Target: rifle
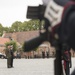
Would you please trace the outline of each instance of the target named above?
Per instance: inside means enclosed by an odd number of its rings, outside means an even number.
[[[37,37],[32,39],[33,40],[25,41],[24,46],[25,53],[26,52],[28,52],[34,49],[44,42],[45,41],[47,41],[51,43],[53,47],[54,46],[56,50],[56,57],[54,61],[54,72],[55,70],[54,75],[63,75],[62,61],[62,56],[64,56],[64,53],[65,51],[62,52],[61,44],[59,40],[58,36],[52,36],[52,34],[49,21],[45,18],[44,19],[44,15],[45,9],[46,7],[42,5],[37,6],[36,7],[34,6],[28,6],[27,17],[27,18],[32,19],[36,19],[40,20],[40,25],[41,23],[41,21],[44,20],[45,21],[45,25],[44,28],[45,32],[42,33],[40,29],[40,36]],[[66,75],[67,75],[71,74],[69,72],[69,62],[71,61],[66,61]],[[70,55],[69,58],[71,57]],[[41,25],[40,26],[41,28]],[[64,48],[64,45],[63,46]]]

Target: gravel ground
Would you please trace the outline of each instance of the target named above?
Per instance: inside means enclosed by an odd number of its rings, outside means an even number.
[[[13,63],[14,67],[15,68],[7,68],[7,60],[5,59],[0,59],[0,75],[54,75],[54,71],[53,62],[54,59],[52,58],[48,58],[50,59],[14,59],[14,65]],[[72,58],[72,64],[71,73],[75,67],[75,58]]]

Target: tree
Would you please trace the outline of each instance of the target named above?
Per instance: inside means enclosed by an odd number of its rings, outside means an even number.
[[[9,28],[7,27],[3,27],[3,30],[7,32],[7,33],[10,32]]]
[[[30,31],[35,30],[39,30],[39,20],[28,20],[30,21],[26,21],[22,23],[22,30],[25,31]]]
[[[17,21],[13,23],[10,29],[12,29],[13,33],[15,31],[16,32],[21,31],[20,28],[20,27],[22,23],[23,22]]]
[[[40,21],[38,20],[32,20],[34,19],[31,20],[22,22],[20,21],[16,21],[13,23],[12,23],[11,27],[3,27],[1,23],[0,26],[0,36],[2,36],[4,30],[5,31],[8,33],[12,32],[10,33],[17,32],[26,31],[39,30],[39,28],[40,24],[39,26]],[[43,27],[44,22],[43,21],[41,24],[42,29],[44,26]]]
[[[0,36],[2,36],[3,32],[3,27],[1,23],[0,24]]]
[[[16,51],[17,49],[17,45],[15,41],[9,41],[11,42],[7,42],[5,43],[6,49],[8,45],[13,45],[13,50]]]

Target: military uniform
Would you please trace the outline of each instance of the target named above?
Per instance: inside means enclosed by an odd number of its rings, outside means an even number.
[[[11,67],[13,67],[13,61],[14,55],[13,54],[13,50],[12,47],[10,51],[11,57]]]
[[[6,51],[7,63],[7,67],[9,68],[13,67],[13,53],[10,46],[8,46],[8,49],[7,47]]]
[[[6,49],[6,53],[7,61],[7,67],[10,68],[11,66],[11,57],[10,50],[8,49]]]

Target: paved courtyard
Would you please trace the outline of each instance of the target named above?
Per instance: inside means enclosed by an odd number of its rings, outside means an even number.
[[[53,60],[55,59],[50,58],[48,59],[14,59],[14,68],[7,68],[7,60],[5,59],[0,59],[0,75],[54,75],[53,72],[54,72],[53,69]],[[74,66],[75,60],[73,57],[72,61],[73,65],[73,69],[72,67],[71,71],[74,69],[75,65]]]

